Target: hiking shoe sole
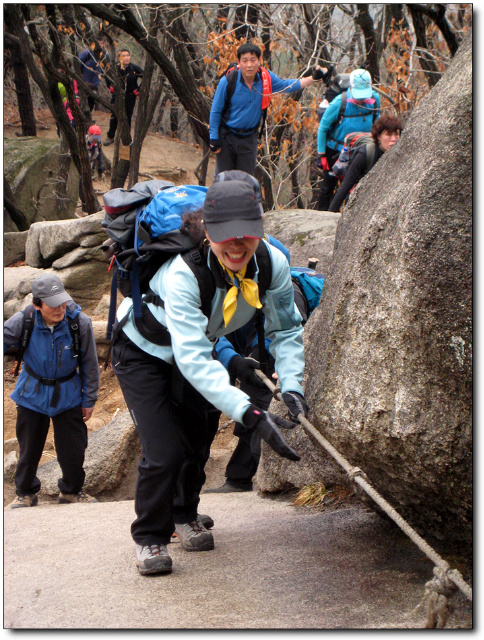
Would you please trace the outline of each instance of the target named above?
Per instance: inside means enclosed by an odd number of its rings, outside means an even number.
[[[161,574],[172,573],[172,563],[171,559],[164,558],[160,558],[157,562],[155,562],[150,566],[142,566],[146,563],[139,563],[137,560],[136,563],[138,570],[141,575]]]
[[[214,542],[213,537],[211,540],[209,539],[199,543],[195,546],[190,546],[189,543],[183,541],[178,534],[175,533],[174,535],[179,538],[182,546],[184,550],[189,551],[208,551],[214,549]]]
[[[140,545],[136,544],[135,547],[136,565],[140,574],[143,575],[168,573],[172,573],[172,560],[166,550],[166,545]]]

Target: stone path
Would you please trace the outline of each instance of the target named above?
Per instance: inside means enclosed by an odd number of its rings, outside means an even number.
[[[187,554],[178,542],[168,545],[175,565],[172,575],[140,577],[134,563],[134,546],[128,529],[134,516],[133,501],[70,505],[42,504],[30,509],[4,511],[4,629],[19,629],[382,629],[423,628],[425,609],[412,613],[424,594],[425,582],[432,577],[432,564],[398,528],[360,505],[320,512],[292,507],[286,501],[261,498],[257,493],[228,494],[202,494],[200,511],[214,517],[215,551]],[[472,628],[472,608],[460,593],[455,600],[457,607],[446,627],[450,628]]]

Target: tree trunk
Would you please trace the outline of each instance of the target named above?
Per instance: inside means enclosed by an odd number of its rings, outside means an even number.
[[[6,51],[10,50],[10,57],[12,64],[17,102],[22,128],[22,136],[36,136],[36,128],[34,112],[28,72],[22,53],[20,43],[17,38],[10,37],[5,33],[6,47]],[[5,11],[5,23],[8,28],[9,17],[9,13]]]
[[[407,6],[410,12],[414,26],[417,47],[421,50],[419,53],[419,63],[425,75],[430,88],[436,85],[441,76],[434,61],[425,49],[427,49],[426,28],[425,19],[421,11],[415,9],[414,5],[408,4]]]
[[[378,61],[378,54],[374,26],[373,21],[369,12],[369,8],[367,4],[357,4],[357,13],[355,17],[355,21],[360,27],[364,35],[366,62],[366,67],[370,74],[374,83],[379,83],[380,79],[380,73]]]
[[[14,196],[9,184],[4,175],[4,208],[6,209],[15,225],[16,225],[19,231],[24,231],[28,230],[29,226],[26,218],[23,212],[17,207]]]

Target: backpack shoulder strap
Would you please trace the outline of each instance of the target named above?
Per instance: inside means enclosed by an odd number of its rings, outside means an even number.
[[[372,167],[374,159],[376,149],[374,141],[366,144],[366,171],[368,172]]]
[[[28,344],[35,325],[35,308],[33,304],[29,304],[24,310],[24,315],[17,356],[17,363],[14,375],[18,376],[23,356]]]
[[[197,280],[201,299],[201,310],[206,317],[210,319],[211,305],[216,290],[215,280],[210,270],[207,265],[205,256],[199,249],[194,249],[182,255],[183,259],[193,272]]]
[[[73,354],[76,359],[81,355],[80,341],[80,329],[78,317],[74,318],[67,316],[68,326],[72,337],[73,343]],[[80,362],[79,358],[78,365]]]
[[[272,280],[272,263],[268,247],[267,246],[264,241],[261,241],[255,253],[259,270],[259,281],[258,285],[259,291],[259,298],[263,297],[265,293],[269,288]]]
[[[230,102],[235,90],[238,76],[238,68],[235,62],[231,70],[226,73],[225,77],[227,81],[227,86],[226,97],[224,107],[222,113],[222,120],[226,121],[228,118],[230,107]]]
[[[339,110],[338,114],[337,123],[341,122],[344,116],[345,111],[347,102],[347,91],[346,89],[342,91],[341,96],[341,101]]]

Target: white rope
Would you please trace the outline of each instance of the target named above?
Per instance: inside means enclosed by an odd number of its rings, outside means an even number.
[[[426,593],[423,600],[428,599],[429,603],[429,611],[426,624],[438,625],[445,624],[448,609],[447,599],[456,586],[472,601],[472,588],[466,583],[458,570],[450,569],[449,565],[398,513],[370,484],[367,477],[360,468],[352,466],[314,427],[303,415],[299,414],[298,419],[302,425],[316,440],[347,472],[349,479],[361,487],[404,532],[436,566],[434,570],[434,579],[426,583]],[[283,401],[280,391],[262,372],[257,370],[256,374],[273,393],[274,398]]]

